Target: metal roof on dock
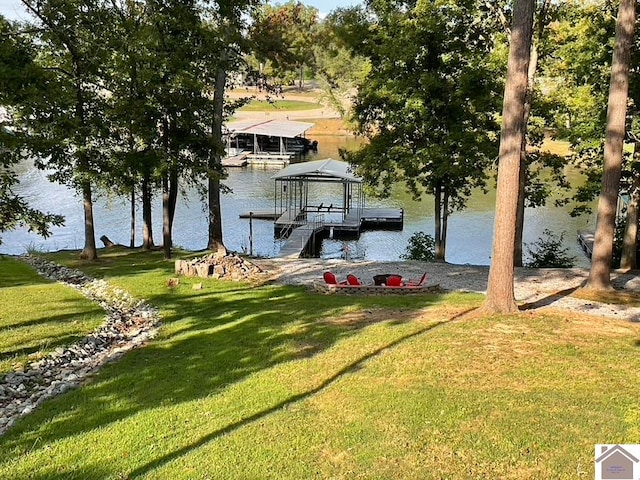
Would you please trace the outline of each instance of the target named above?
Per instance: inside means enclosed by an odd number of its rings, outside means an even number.
[[[311,123],[283,120],[255,120],[250,120],[231,122],[226,124],[226,128],[230,134],[247,134],[264,135],[276,137],[293,138],[302,135],[308,130],[312,128],[315,124]]]
[[[346,162],[330,159],[326,159],[292,164],[274,174],[271,178],[278,180],[296,178],[314,180],[332,180],[361,183],[363,179],[355,176],[350,165]]]

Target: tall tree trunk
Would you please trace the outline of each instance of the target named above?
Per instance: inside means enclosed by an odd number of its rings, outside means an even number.
[[[636,0],[621,0],[616,23],[616,40],[613,54],[607,117],[602,184],[598,205],[595,238],[591,267],[585,288],[600,291],[611,290],[610,276],[618,195],[622,161],[629,82],[629,70],[636,15],[635,10]]]
[[[302,92],[304,83],[304,66],[302,63],[299,68],[299,86],[298,90],[301,92]]]
[[[532,43],[527,79],[527,90],[524,108],[524,118],[523,122],[524,128],[522,146],[521,144],[518,200],[517,207],[514,258],[514,267],[523,267],[523,239],[527,175],[528,168],[527,153],[527,128],[532,106],[532,97],[538,60],[537,48]]]
[[[532,39],[532,43],[528,71],[528,81],[526,98],[525,103],[523,142],[521,148],[521,159],[519,179],[518,205],[517,209],[514,257],[514,267],[523,267],[523,239],[525,212],[527,175],[528,171],[527,150],[527,135],[528,123],[532,107],[532,99],[535,79],[539,57],[535,39]],[[539,12],[537,26],[537,40],[542,39],[544,29],[547,23],[547,12],[551,0],[543,0]]]
[[[130,248],[135,248],[135,232],[136,226],[135,203],[135,185],[132,185],[131,190],[130,202],[131,208],[131,221],[130,244]]]
[[[145,172],[142,182],[142,207],[143,229],[143,249],[148,250],[152,249],[154,246],[152,222],[152,196],[150,184],[149,174]]]
[[[178,175],[177,168],[171,166],[169,173],[164,176],[162,183],[163,207],[163,250],[165,259],[171,259],[172,243],[172,231],[177,200],[178,188]]]
[[[171,259],[171,249],[172,245],[170,203],[169,175],[165,174],[162,179],[162,195],[163,217],[163,250],[165,259]]]
[[[526,181],[528,165],[527,166],[526,144],[526,140],[520,152],[521,157],[520,162],[521,162],[519,176],[519,187],[517,203],[514,246],[514,267],[523,267],[523,241],[526,191]]]
[[[445,257],[445,249],[442,240],[443,221],[442,198],[442,187],[439,183],[434,189],[435,203],[435,261],[444,261]]]
[[[209,160],[208,195],[209,218],[208,219],[208,250],[224,256],[227,252],[223,242],[223,236],[220,197],[220,178],[222,170],[221,160],[219,150],[222,146],[223,141],[222,134],[224,95],[227,74],[225,68],[219,68],[216,75],[216,79],[213,103],[214,103],[214,108],[212,128],[212,135],[214,143],[214,148]]]
[[[171,232],[172,232],[175,215],[176,208],[179,189],[178,170],[176,166],[172,166],[169,173],[169,227]]]
[[[95,260],[98,258],[95,240],[95,234],[93,212],[92,191],[90,181],[84,181],[81,186],[83,198],[84,222],[85,227],[84,230],[85,242],[83,250],[80,255],[82,259],[91,260]]]
[[[441,239],[442,261],[446,261],[447,234],[448,232],[449,205],[449,201],[450,197],[448,188],[444,187],[443,191],[442,212],[442,220]]]
[[[525,129],[524,120],[528,78],[528,71],[532,41],[533,19],[535,0],[515,0],[513,10],[513,19],[503,106],[503,121],[501,133],[497,190],[492,257],[489,275],[487,294],[483,308],[491,312],[512,313],[518,310],[515,300],[513,283],[514,275],[514,251],[520,168],[521,151]]]
[[[640,178],[635,175],[630,193],[630,197],[626,215],[626,220],[620,265],[620,269],[625,271],[637,269],[637,247],[639,214],[638,209],[640,202]]]

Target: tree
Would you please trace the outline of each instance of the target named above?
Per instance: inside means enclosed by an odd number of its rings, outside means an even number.
[[[91,260],[97,259],[93,215],[93,194],[92,183],[102,173],[103,161],[101,146],[104,139],[104,99],[98,86],[99,70],[104,61],[105,52],[99,39],[106,24],[106,17],[97,2],[73,0],[22,0],[25,7],[34,17],[37,25],[28,31],[34,36],[33,43],[40,49],[39,61],[48,74],[48,82],[21,99],[15,109],[20,112],[16,117],[16,126],[25,133],[21,148],[34,158],[38,167],[52,169],[51,179],[72,186],[82,194],[85,231],[85,243],[80,257]]]
[[[222,254],[227,253],[223,242],[222,215],[220,196],[224,187],[221,182],[225,174],[222,164],[222,156],[224,152],[223,135],[223,122],[236,108],[246,101],[245,99],[233,102],[225,102],[225,90],[230,72],[237,71],[242,63],[241,52],[249,49],[249,43],[244,33],[246,29],[245,20],[258,4],[257,0],[239,0],[228,2],[219,8],[206,11],[205,33],[204,37],[209,45],[204,49],[207,55],[206,70],[213,81],[213,101],[209,110],[212,143],[209,155],[207,176],[208,224],[208,236],[207,249]]]
[[[281,76],[286,76],[286,72],[293,72],[298,77],[299,89],[303,89],[304,79],[304,67],[313,67],[313,47],[316,41],[316,29],[318,21],[318,12],[316,8],[306,6],[299,1],[292,0],[282,5],[272,6],[266,3],[254,19],[250,31],[250,36],[254,45],[254,52],[260,62],[270,61]]]
[[[638,223],[640,219],[639,209],[640,203],[640,142],[636,141],[634,145],[633,161],[631,163],[630,169],[622,172],[622,175],[627,177],[624,182],[627,186],[627,191],[629,196],[629,200],[627,206],[625,226],[623,236],[621,256],[619,268],[626,271],[636,269],[638,265],[637,260],[638,234]]]
[[[112,139],[108,153],[111,171],[117,176],[124,190],[133,188],[139,183],[142,194],[144,233],[143,247],[150,248],[153,244],[151,225],[151,200],[153,188],[160,186],[163,206],[163,250],[166,259],[171,257],[173,226],[181,181],[194,184],[205,175],[212,141],[209,135],[207,120],[213,101],[208,97],[207,82],[213,78],[205,67],[203,59],[216,54],[205,50],[213,45],[205,42],[205,31],[199,8],[194,2],[164,2],[148,1],[143,4],[113,1],[112,6],[113,16],[118,19],[116,26],[108,35],[111,52],[105,84],[110,93],[108,115],[110,132]]]
[[[610,275],[618,191],[620,181],[626,120],[626,107],[628,95],[630,58],[636,18],[635,8],[636,0],[621,0],[616,23],[616,40],[613,55],[608,106],[604,158],[604,170],[602,178],[602,187],[598,205],[595,239],[590,272],[585,288],[596,290],[611,290]]]
[[[533,20],[535,5],[535,0],[515,0],[514,4],[510,46],[504,95],[502,128],[500,142],[498,176],[492,257],[489,275],[487,293],[483,308],[491,312],[510,313],[518,310],[515,300],[513,285],[514,273],[514,250],[518,195],[520,180],[521,147],[524,140],[525,127],[524,123],[528,78],[528,71],[532,40]]]
[[[344,158],[357,166],[358,173],[383,196],[389,195],[391,187],[402,181],[416,199],[427,193],[435,196],[435,227],[436,259],[445,260],[448,217],[453,210],[462,208],[474,187],[485,187],[487,168],[496,154],[497,126],[494,113],[498,102],[496,76],[489,59],[493,47],[484,12],[476,2],[442,2],[436,5],[431,2],[389,2],[369,3],[370,11],[354,17],[366,23],[350,28],[357,33],[351,48],[369,59],[371,70],[359,88],[354,107],[354,116],[358,124],[358,132],[368,137],[369,143],[356,152],[343,153]]]
[[[353,32],[349,27],[353,27],[355,22],[351,15],[358,15],[358,9],[339,9],[328,16],[320,23],[316,43],[313,48],[316,71],[316,78],[323,93],[321,99],[327,103],[345,119],[349,119],[351,115],[351,101],[358,84],[362,83],[370,70],[370,63],[367,58],[349,48],[349,43],[353,41]]]
[[[130,244],[135,247],[135,204],[137,200],[136,192],[140,192],[142,203],[142,247],[150,250],[154,245],[152,221],[152,202],[153,190],[158,184],[157,171],[161,158],[156,139],[159,117],[150,103],[156,86],[153,81],[156,77],[153,57],[149,43],[153,36],[153,26],[149,10],[144,3],[112,0],[109,10],[112,26],[103,39],[111,53],[103,69],[104,86],[110,93],[106,115],[110,139],[108,153],[110,164],[109,185],[100,185],[107,190],[130,197],[132,232]]]
[[[60,226],[65,222],[62,216],[43,212],[31,207],[23,197],[14,193],[14,188],[19,184],[19,180],[13,169],[19,162],[27,160],[23,155],[21,149],[23,132],[15,127],[11,117],[14,107],[20,104],[23,98],[39,88],[46,78],[46,74],[34,61],[36,52],[19,29],[12,25],[0,16],[0,78],[0,105],[4,105],[5,113],[0,109],[0,233],[12,230],[19,227],[24,227],[46,238],[50,233],[50,226]],[[0,235],[0,245],[2,240]]]

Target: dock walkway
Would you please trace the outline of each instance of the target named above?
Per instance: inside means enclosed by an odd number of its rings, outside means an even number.
[[[246,166],[248,162],[247,159],[250,153],[249,151],[245,151],[238,154],[230,156],[224,157],[222,160],[222,167],[242,167]]]
[[[307,246],[317,231],[319,229],[310,224],[305,224],[292,230],[285,243],[283,244],[277,257],[280,258],[284,258],[295,259],[300,258],[301,254],[307,247]],[[324,228],[320,226],[320,230]]]
[[[317,212],[300,210],[286,211],[273,223],[277,235],[287,236],[286,232],[290,232],[277,258],[299,258],[307,248],[310,241],[320,232],[329,230],[332,235],[339,234],[359,236],[362,230],[370,228],[396,229],[402,230],[404,213],[402,209],[364,208],[359,213],[355,210],[348,213],[342,221],[325,220],[324,216],[317,214],[311,222],[304,219],[304,214],[310,215]]]
[[[595,238],[594,232],[588,232],[579,232],[577,237],[578,242],[589,259],[591,259],[593,253],[593,249]]]

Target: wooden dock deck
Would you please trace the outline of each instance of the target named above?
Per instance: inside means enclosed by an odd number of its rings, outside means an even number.
[[[295,259],[300,257],[315,234],[317,233],[315,228],[311,224],[306,224],[293,229],[290,234],[285,243],[283,244],[277,257],[280,258],[286,258]]]
[[[271,166],[281,167],[289,164],[294,155],[293,153],[280,154],[262,153],[253,153],[250,151],[244,151],[234,155],[230,155],[223,158],[221,163],[223,167],[243,167],[248,165]]]
[[[247,165],[247,158],[250,153],[249,151],[245,151],[238,154],[226,157],[222,159],[222,167],[243,167]]]
[[[308,247],[309,242],[318,234],[323,231],[330,231],[332,236],[354,236],[358,237],[361,231],[368,228],[402,229],[404,213],[402,209],[369,208],[360,210],[360,216],[356,210],[350,212],[340,221],[326,220],[314,211],[288,210],[275,220],[274,225],[276,236],[285,236],[289,233],[287,240],[282,247],[278,256],[280,258],[299,258]],[[315,214],[314,220],[300,225],[304,220],[305,213],[309,215]]]
[[[363,229],[372,228],[381,228],[402,230],[404,221],[404,209],[374,208],[364,208],[361,215],[362,227]]]
[[[275,213],[274,209],[264,210],[257,209],[249,212],[244,212],[239,215],[239,219],[247,219],[251,218],[259,220],[275,220],[281,215]]]

